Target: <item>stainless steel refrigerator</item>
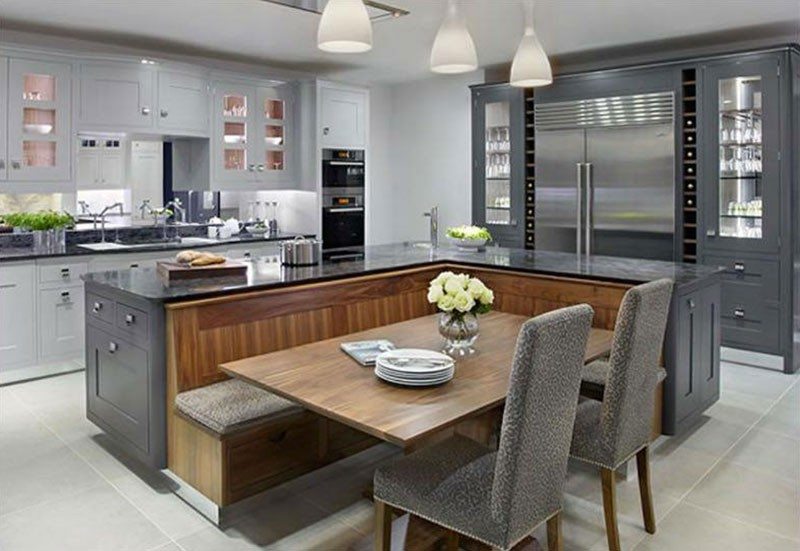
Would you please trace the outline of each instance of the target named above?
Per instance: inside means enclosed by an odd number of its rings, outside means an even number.
[[[674,101],[672,92],[664,92],[535,105],[535,244],[537,249],[588,254],[671,260],[674,256],[675,198],[674,188],[675,174]]]

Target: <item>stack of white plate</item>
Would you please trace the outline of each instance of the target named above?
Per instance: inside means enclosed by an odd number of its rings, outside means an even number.
[[[407,386],[430,386],[444,383],[453,378],[455,363],[451,357],[436,351],[417,349],[397,349],[384,352],[376,357],[375,372],[377,377],[391,383]]]

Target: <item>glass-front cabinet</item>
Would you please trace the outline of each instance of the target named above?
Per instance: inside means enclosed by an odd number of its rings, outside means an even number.
[[[269,88],[217,82],[215,86],[214,103],[214,127],[215,153],[214,172],[216,181],[226,183],[263,183],[286,182],[290,177],[290,165],[292,121],[291,93],[281,87]]]
[[[779,156],[780,152],[778,62],[775,57],[754,61],[732,62],[709,67],[706,73],[706,155],[708,159],[703,180],[707,191],[706,246],[712,248],[761,251],[770,251],[778,248],[780,179]]]
[[[488,228],[498,245],[522,247],[524,208],[524,99],[522,91],[505,86],[484,86],[473,88],[473,223]]]
[[[9,181],[24,182],[70,181],[70,114],[71,68],[67,64],[44,62],[22,59],[9,59],[8,64],[8,98],[6,147],[0,157],[7,166],[7,172],[0,167],[0,173],[5,173]]]

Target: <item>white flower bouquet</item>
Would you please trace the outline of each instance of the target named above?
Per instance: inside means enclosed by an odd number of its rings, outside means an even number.
[[[463,273],[458,274],[448,271],[441,273],[430,282],[427,297],[429,303],[434,304],[443,312],[459,317],[469,314],[477,315],[489,312],[494,299],[494,293],[481,280]]]

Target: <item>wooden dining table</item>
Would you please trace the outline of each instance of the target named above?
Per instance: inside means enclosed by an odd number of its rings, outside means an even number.
[[[424,445],[434,436],[481,418],[486,413],[500,411],[507,394],[516,340],[521,326],[529,317],[497,312],[480,316],[480,332],[473,354],[456,357],[455,375],[451,381],[434,387],[408,388],[384,382],[375,376],[373,368],[362,366],[341,350],[341,343],[368,340],[387,339],[398,348],[442,349],[443,341],[437,330],[437,317],[432,315],[223,364],[220,369],[231,376],[245,381],[299,404],[316,413],[408,450]],[[592,328],[584,359],[590,361],[609,354],[613,331]]]

